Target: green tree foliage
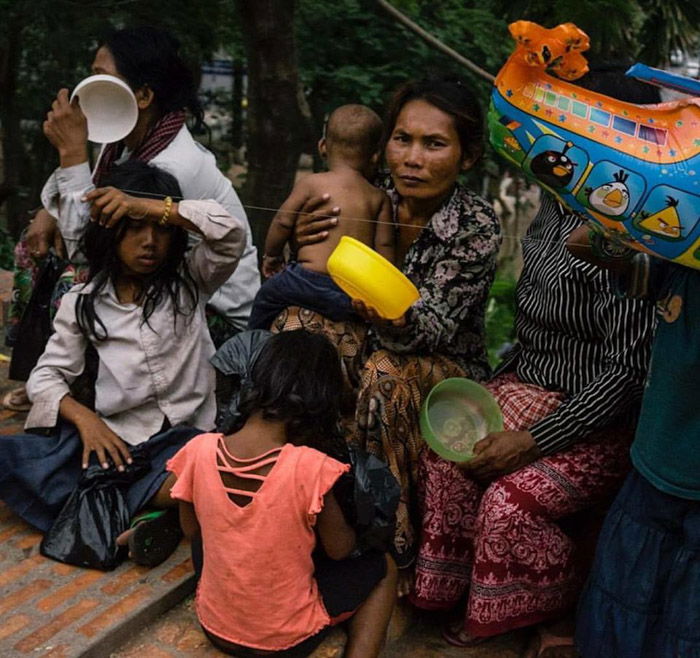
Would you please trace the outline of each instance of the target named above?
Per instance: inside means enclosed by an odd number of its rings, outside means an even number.
[[[591,56],[604,60],[639,61],[652,66],[659,66],[667,62],[672,49],[677,48],[688,50],[698,36],[700,28],[700,4],[695,0],[578,0],[574,2],[546,2],[542,0],[487,0],[486,5],[491,12],[508,22],[522,18],[535,21],[547,27],[566,22],[573,22],[591,37]]]
[[[297,13],[297,32],[300,75],[305,86],[317,133],[326,114],[339,105],[351,102],[360,102],[381,111],[389,93],[400,83],[417,75],[434,73],[455,74],[472,81],[486,97],[489,85],[473,77],[449,57],[434,50],[380,11],[372,0],[338,0],[330,4],[319,0],[300,0]],[[496,70],[509,50],[506,27],[503,21],[479,7],[479,3],[466,3],[462,0],[444,0],[438,3],[427,0],[412,0],[408,2],[395,2],[396,6],[461,53],[474,59],[487,69]]]
[[[180,37],[187,53],[194,59],[208,58],[222,43],[240,65],[244,57],[239,19],[232,0],[90,0],[0,0],[0,125],[5,175],[0,184],[0,201],[13,233],[18,230],[21,212],[36,205],[41,184],[56,162],[54,152],[41,133],[41,123],[58,88],[72,86],[88,72],[88,66],[100,35],[111,27],[145,23],[165,26]],[[506,28],[509,22],[523,17],[549,26],[568,21],[575,22],[591,36],[593,56],[613,58],[626,57],[654,65],[664,61],[673,47],[688,48],[700,28],[700,3],[696,0],[580,0],[575,3],[527,0],[394,0],[395,6],[448,45],[495,74],[513,47]],[[382,12],[374,0],[298,0],[294,28],[297,41],[299,75],[313,116],[313,131],[304,150],[314,152],[324,117],[333,107],[348,102],[361,102],[381,110],[391,90],[406,79],[435,72],[457,74],[472,82],[486,102],[490,86],[423,42]]]
[[[490,291],[485,315],[487,350],[489,361],[492,366],[496,366],[500,360],[503,349],[515,341],[515,331],[514,322],[516,310],[515,295],[516,281],[513,277],[500,273],[496,278]]]
[[[492,73],[496,73],[513,48],[507,27],[510,22],[520,19],[532,20],[548,27],[571,21],[588,33],[591,39],[591,56],[597,59],[638,60],[654,66],[666,62],[672,48],[688,48],[700,31],[700,3],[696,0],[579,0],[575,2],[556,2],[535,0],[393,0],[394,6],[446,44]],[[307,93],[317,130],[324,115],[336,106],[348,102],[361,102],[381,110],[389,91],[407,79],[431,73],[457,74],[472,82],[486,98],[490,86],[443,54],[430,47],[382,12],[373,0],[340,0],[330,3],[320,0],[299,0],[296,20],[300,74]]]

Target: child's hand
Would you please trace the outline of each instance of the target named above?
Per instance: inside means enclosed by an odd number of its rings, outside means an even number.
[[[366,322],[379,326],[401,328],[405,326],[407,321],[405,314],[399,318],[392,320],[386,319],[379,314],[376,309],[366,304],[362,300],[354,299],[352,301],[353,310]]]
[[[283,270],[285,265],[284,259],[279,256],[272,256],[264,255],[262,262],[262,273],[265,278],[269,278]]]
[[[150,205],[149,200],[130,196],[115,187],[96,188],[84,196],[84,200],[91,203],[91,221],[96,221],[101,225],[107,228],[111,228],[121,219],[126,216],[132,219],[140,220],[145,218],[148,213]]]
[[[88,468],[90,453],[95,452],[101,466],[105,469],[109,467],[108,456],[119,471],[124,470],[124,464],[133,462],[127,446],[96,414],[85,414],[81,420],[78,428],[83,445],[82,460],[82,468]]]

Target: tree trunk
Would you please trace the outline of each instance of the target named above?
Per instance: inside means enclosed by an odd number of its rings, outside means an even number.
[[[248,95],[247,148],[248,172],[242,195],[248,212],[255,244],[262,251],[267,230],[275,211],[286,198],[293,184],[304,134],[308,128],[301,109],[294,32],[295,0],[238,0],[248,62]],[[274,210],[261,210],[257,208],[266,208]]]
[[[0,185],[0,203],[3,203],[8,231],[16,238],[24,224],[24,215],[31,205],[27,194],[21,194],[30,176],[26,150],[22,141],[21,118],[16,95],[17,76],[21,46],[21,27],[15,24],[7,30],[8,38],[4,48],[0,49],[0,112],[0,124],[2,128],[3,181]]]
[[[244,68],[243,63],[236,58],[233,62],[232,106],[231,107],[232,118],[231,141],[232,147],[234,151],[236,162],[240,164],[237,160],[238,154],[244,143],[244,132],[242,123],[243,119],[243,111],[242,104],[244,96]]]

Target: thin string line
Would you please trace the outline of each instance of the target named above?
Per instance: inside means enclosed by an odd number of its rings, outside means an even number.
[[[343,219],[350,221],[377,224],[388,224],[392,226],[399,227],[416,228],[416,225],[397,222],[385,222],[380,220],[348,216],[343,214]],[[156,199],[165,199],[166,195],[127,189],[121,189],[121,191],[127,193],[144,197],[152,197]],[[241,204],[242,207],[247,210],[261,210],[275,213],[280,209],[260,206]],[[522,241],[522,236],[513,235],[502,233],[500,235],[501,239],[514,240],[520,242]],[[527,238],[532,242],[552,244],[559,244],[558,242],[550,240],[543,240],[535,238]],[[193,200],[192,198],[186,199],[184,197],[170,196],[174,201]],[[287,213],[302,215],[310,213],[302,211],[284,211]],[[589,246],[584,243],[571,243],[577,246]],[[427,224],[423,229],[433,230]]]

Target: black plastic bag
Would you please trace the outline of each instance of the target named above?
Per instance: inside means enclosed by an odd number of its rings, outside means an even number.
[[[357,549],[361,552],[372,550],[387,551],[392,545],[395,533],[396,513],[400,497],[400,487],[386,463],[354,444],[349,444],[348,449],[351,465],[351,471],[341,476],[334,489],[339,504],[349,524],[354,527],[357,537]]]
[[[220,375],[217,379],[217,414],[216,425],[217,431],[227,434],[236,430],[243,420],[238,412],[241,394],[247,385],[253,365],[264,345],[273,334],[269,330],[256,329],[241,332],[227,340],[217,351],[210,361]]]
[[[133,463],[125,466],[123,473],[112,466],[106,470],[94,463],[88,467],[40,545],[40,554],[64,563],[107,571],[115,569],[127,556],[127,548],[116,546],[116,537],[129,528],[130,518],[124,490],[149,469],[150,465],[143,448],[136,447],[131,449]]]
[[[66,261],[49,252],[41,266],[30,298],[20,320],[13,345],[13,352],[9,370],[9,379],[21,381],[26,381],[44,350],[51,333],[50,305],[55,286],[66,265]]]

